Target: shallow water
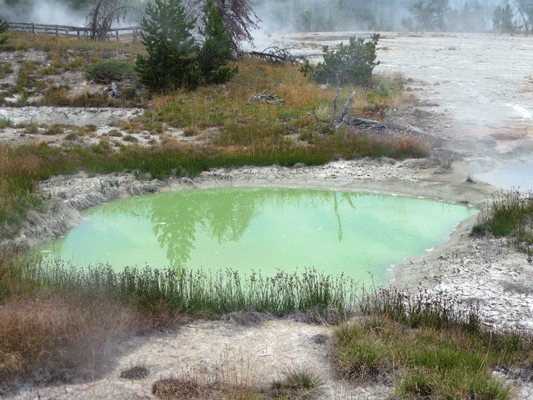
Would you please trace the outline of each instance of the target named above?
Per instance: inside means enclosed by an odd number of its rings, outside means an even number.
[[[423,252],[444,241],[457,223],[478,211],[465,206],[447,204],[429,200],[369,194],[315,190],[238,188],[181,191],[131,198],[96,207],[85,214],[84,222],[61,238],[36,250],[46,257],[58,257],[80,266],[108,262],[118,271],[127,266],[178,267],[213,269],[231,268],[246,273],[253,271],[272,276],[280,269],[291,273],[297,268],[311,267],[329,274],[344,274],[367,284],[371,283],[382,284],[390,279],[390,266],[403,259]]]
[[[489,172],[475,175],[473,179],[482,181],[503,189],[508,190],[514,189],[525,192],[533,191],[533,163],[518,164],[514,163],[501,166]]]

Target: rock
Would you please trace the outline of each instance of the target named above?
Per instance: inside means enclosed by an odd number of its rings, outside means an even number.
[[[139,108],[115,108],[109,107],[95,108],[59,107],[41,107],[28,106],[24,107],[0,107],[0,119],[9,119],[15,124],[22,123],[27,124],[31,123],[51,125],[56,124],[81,126],[94,125],[98,126],[105,125],[110,125],[112,122],[120,120],[129,120],[143,115],[146,110]]]

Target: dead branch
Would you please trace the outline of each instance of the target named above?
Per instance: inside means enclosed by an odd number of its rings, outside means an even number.
[[[252,31],[259,28],[259,23],[261,20],[255,13],[252,8],[252,4],[250,0],[214,0],[217,9],[224,23],[225,28],[231,42],[230,47],[236,53],[240,52],[241,47],[239,43],[243,41],[253,43]],[[201,21],[201,17],[205,6],[209,0],[186,0],[185,5],[187,10],[187,14],[192,18],[196,18]]]
[[[364,129],[369,128],[381,130],[389,129],[398,130],[399,127],[402,130],[406,130],[406,128],[398,126],[394,124],[387,124],[380,121],[373,120],[357,117],[349,116],[344,119],[344,121],[347,125]]]
[[[344,120],[347,114],[351,103],[356,93],[357,92],[353,91],[346,103],[343,109],[339,118],[339,122],[335,127],[335,129],[338,129],[344,122]]]
[[[426,132],[418,128],[408,125],[405,126],[392,123],[387,123],[379,121],[363,118],[351,116],[344,117],[344,123],[349,126],[356,127],[360,129],[386,130],[389,131],[399,131],[416,134],[420,136],[424,136],[429,139],[436,138],[435,135]]]
[[[335,124],[336,113],[337,101],[339,95],[340,89],[340,83],[338,83],[337,88],[336,95],[333,102],[333,109],[332,121],[331,123],[333,127]]]
[[[247,53],[252,57],[256,57],[268,61],[276,63],[280,63],[289,62],[293,64],[299,64],[303,63],[304,57],[300,57],[294,56],[290,53],[288,49],[284,48],[280,48],[276,46],[270,46],[261,52],[257,51],[252,51]]]
[[[269,94],[265,94],[267,90],[265,89],[261,94],[256,96],[254,95],[250,95],[248,104],[249,106],[251,100],[257,100],[261,103],[274,104],[276,103],[281,106],[285,99],[279,99],[275,94],[274,96],[275,91]]]

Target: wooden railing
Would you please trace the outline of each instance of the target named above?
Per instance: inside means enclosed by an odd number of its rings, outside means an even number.
[[[35,34],[54,35],[58,37],[68,36],[66,37],[89,38],[91,31],[89,28],[57,25],[53,25],[13,22],[8,22],[9,27],[8,30],[13,31],[25,32]],[[118,28],[108,29],[106,36],[107,39],[119,42],[128,42],[137,43],[140,38],[141,26],[134,26],[132,27]]]

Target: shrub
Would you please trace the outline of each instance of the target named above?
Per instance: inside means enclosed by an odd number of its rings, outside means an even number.
[[[127,78],[131,76],[133,71],[133,67],[130,63],[116,60],[111,60],[109,61],[99,62],[86,70],[86,74],[87,78],[93,80],[97,83],[109,84],[112,81],[119,81]]]
[[[314,80],[319,83],[336,83],[337,85],[356,84],[368,84],[371,80],[373,69],[380,62],[375,62],[376,56],[375,50],[380,34],[374,34],[371,41],[366,41],[361,38],[358,39],[354,36],[349,39],[349,46],[344,46],[342,42],[338,51],[330,51],[328,46],[323,46],[323,52],[324,62],[320,63],[315,67],[311,66],[308,61],[300,70],[305,76],[309,75]]]

